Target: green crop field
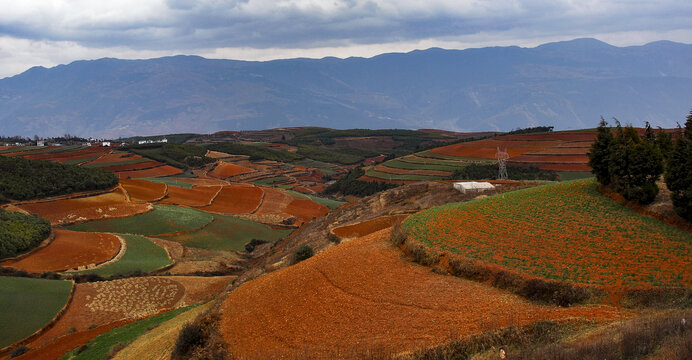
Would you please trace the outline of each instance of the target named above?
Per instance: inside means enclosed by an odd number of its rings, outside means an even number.
[[[448,171],[452,172],[458,169],[465,167],[468,164],[459,163],[456,165],[451,165],[435,163],[434,160],[427,163],[415,163],[402,160],[396,159],[385,162],[381,165],[391,168],[413,170],[431,170]]]
[[[149,272],[161,268],[170,264],[171,260],[169,259],[165,250],[144,237],[135,235],[119,235],[125,239],[127,247],[124,256],[116,262],[109,264],[97,269],[85,271],[82,273],[94,273],[103,276],[110,276],[118,274],[128,274],[136,271]]]
[[[423,181],[430,180],[439,180],[445,178],[442,176],[431,176],[423,175],[393,174],[385,173],[374,170],[371,168],[367,169],[365,175],[385,180],[419,180]]]
[[[288,193],[295,198],[303,200],[311,200],[315,202],[325,206],[333,210],[346,203],[346,202],[331,199],[302,193],[295,191],[289,189]]]
[[[163,239],[179,242],[185,246],[210,250],[243,251],[245,245],[253,239],[258,239],[272,242],[280,239],[291,233],[291,230],[277,230],[263,224],[231,216],[219,215],[214,215],[214,221],[203,229],[192,233],[187,233],[174,236],[163,237]]]
[[[48,323],[66,303],[72,286],[69,281],[37,279],[16,277],[0,277],[0,348],[14,343],[30,335]]]
[[[177,176],[176,178],[167,177],[153,178],[137,178],[140,180],[146,180],[151,182],[162,183],[169,185],[181,187],[188,189],[192,189],[193,185],[187,182],[185,182],[177,180],[181,176]]]
[[[277,177],[272,177],[256,180],[251,183],[253,183],[257,185],[262,185],[267,186],[272,185],[279,182],[286,181],[287,179],[286,177],[282,176],[275,176]]]
[[[587,178],[594,177],[593,173],[589,171],[560,171],[558,172],[560,179],[560,181],[567,181]]]
[[[213,219],[212,215],[206,212],[190,208],[171,206],[154,205],[154,210],[149,212],[125,218],[110,219],[94,221],[73,225],[66,228],[70,230],[89,232],[101,232],[122,233],[142,235],[151,235],[164,234],[182,231],[198,229],[205,225],[210,223]]]
[[[43,148],[42,147],[34,146],[22,146],[18,147],[12,147],[2,150],[0,150],[0,154],[7,153],[20,152],[24,152],[39,149]]]
[[[335,170],[337,167],[336,165],[306,158],[301,160],[294,161],[292,164],[309,168],[315,168],[327,175],[331,175],[336,174]]]
[[[63,356],[58,360],[102,360],[109,359],[109,352],[116,344],[126,345],[132,342],[146,332],[164,322],[173,319],[178,315],[187,311],[198,305],[193,305],[174,310],[141,320],[116,328],[98,336],[87,343],[84,351],[80,352],[76,348]]]
[[[641,215],[598,193],[595,180],[588,179],[549,184],[493,196],[469,202],[450,204],[426,210],[411,216],[403,224],[412,237],[429,246],[486,262],[503,266],[534,276],[587,284],[641,286],[692,286],[692,268],[689,263],[692,256],[692,234],[650,217]]]

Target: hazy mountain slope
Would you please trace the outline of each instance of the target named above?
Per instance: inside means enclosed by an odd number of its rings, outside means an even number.
[[[265,62],[248,62],[180,56],[146,60],[103,59],[77,62],[48,69],[36,67],[16,76],[0,80],[0,135],[60,135],[67,132],[77,135],[125,135],[182,132],[211,132],[224,129],[256,129],[286,126],[313,125],[343,128],[363,127],[370,128],[441,128],[455,130],[502,130],[535,125],[554,125],[558,129],[594,127],[601,115],[640,125],[646,120],[670,128],[683,119],[692,105],[692,45],[661,41],[642,46],[618,48],[593,39],[580,39],[572,41],[546,44],[535,48],[503,47],[461,50],[431,49],[403,54],[386,54],[367,59],[355,58],[294,59]]]

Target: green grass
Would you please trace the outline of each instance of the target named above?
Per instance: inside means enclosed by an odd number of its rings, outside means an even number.
[[[206,212],[190,208],[171,206],[154,205],[154,210],[149,212],[125,218],[112,219],[93,221],[69,226],[67,229],[76,231],[93,232],[103,232],[122,233],[142,235],[155,235],[197,229],[209,223],[213,220],[213,216]]]
[[[86,345],[86,349],[79,353],[75,349],[62,356],[59,360],[103,360],[108,359],[111,348],[118,344],[126,345],[132,342],[151,329],[199,305],[193,305],[174,310],[141,320],[119,327],[98,336],[90,341]]]
[[[330,163],[318,161],[311,159],[304,159],[302,160],[294,161],[292,164],[309,168],[315,168],[327,175],[332,175],[336,174],[335,169],[339,167]]]
[[[44,147],[32,146],[22,146],[20,147],[11,147],[7,149],[1,150],[0,149],[0,154],[6,153],[21,152],[29,151],[39,149]]]
[[[692,234],[648,216],[643,216],[600,194],[594,178],[549,184],[497,195],[465,203],[450,204],[422,211],[408,218],[404,223],[404,227],[412,237],[429,246],[486,262],[507,267],[529,275],[551,279],[609,286],[619,284],[630,286],[692,286],[692,269],[689,265],[692,257]]]
[[[272,177],[256,180],[251,183],[253,183],[257,185],[262,185],[267,186],[271,185],[287,180],[287,178],[283,176],[275,176],[277,177]]]
[[[456,170],[464,167],[468,165],[468,164],[459,163],[455,165],[440,164],[433,161],[426,163],[416,163],[399,160],[395,159],[396,160],[391,160],[384,163],[381,165],[391,168],[403,169],[412,170],[430,170],[447,171],[452,172]]]
[[[311,200],[327,207],[330,209],[335,209],[342,205],[346,203],[346,202],[331,199],[302,193],[291,190],[289,190],[288,193],[295,198],[305,200]]]
[[[158,183],[164,183],[168,185],[176,186],[181,187],[188,189],[191,189],[194,185],[189,183],[177,180],[179,176],[176,177],[171,177],[149,178],[139,178],[137,179],[144,180],[145,180]]]
[[[392,174],[376,171],[371,168],[366,170],[366,175],[369,176],[385,180],[424,180],[422,181],[429,180],[440,180],[446,178],[443,176],[425,176],[427,175]]]
[[[67,281],[38,279],[14,277],[0,277],[0,348],[16,342],[30,335],[48,323],[65,304],[68,298],[72,284]]]
[[[558,172],[560,179],[560,181],[567,181],[579,179],[590,178],[595,176],[589,171],[560,171]]]
[[[84,273],[94,273],[105,277],[120,274],[128,274],[136,271],[149,272],[163,267],[168,265],[172,262],[168,257],[164,249],[153,243],[145,237],[134,235],[119,235],[125,239],[127,246],[126,251],[122,258],[115,263],[109,264],[97,269],[81,272]]]
[[[263,224],[231,216],[219,215],[214,215],[214,221],[203,229],[196,232],[177,235],[175,236],[163,237],[163,239],[175,241],[189,247],[213,250],[236,251],[243,251],[245,245],[253,239],[257,239],[274,242],[290,234],[292,230],[277,230]]]

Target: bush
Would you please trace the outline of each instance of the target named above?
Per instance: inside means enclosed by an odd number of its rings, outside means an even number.
[[[413,257],[414,261],[422,265],[427,266],[433,265],[439,263],[439,253],[433,249],[425,246],[410,239],[405,239],[404,245],[409,251]]]
[[[176,341],[175,346],[173,351],[174,355],[179,357],[184,358],[191,353],[194,348],[204,345],[204,335],[202,329],[199,325],[187,323],[182,329]]]
[[[46,220],[40,217],[33,215],[26,215],[22,213],[0,209],[0,259],[11,257],[18,255],[34,248],[49,236],[51,231],[50,223]]]
[[[253,252],[256,246],[263,244],[268,243],[268,241],[257,239],[252,239],[250,242],[245,245],[245,250],[248,252]]]
[[[362,181],[357,179],[366,174],[362,167],[358,167],[353,169],[334,183],[328,186],[324,191],[325,194],[329,194],[340,193],[344,195],[368,196],[378,192],[399,186],[400,185],[382,182],[372,181]]]
[[[18,357],[28,352],[30,350],[24,345],[20,345],[20,346],[14,349],[10,354],[10,358],[13,358]]]
[[[310,245],[306,244],[304,244],[299,247],[295,252],[295,262],[297,263],[307,259],[313,256],[314,255],[314,251]]]

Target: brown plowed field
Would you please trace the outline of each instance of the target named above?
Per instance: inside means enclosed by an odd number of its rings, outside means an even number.
[[[622,316],[618,309],[606,306],[596,306],[561,308],[533,304],[519,297],[482,284],[433,273],[429,268],[417,265],[402,257],[402,252],[388,242],[389,230],[383,230],[329,249],[294,266],[281,269],[248,282],[232,292],[222,305],[220,329],[232,356],[245,359],[296,358],[304,357],[329,359],[357,357],[372,348],[393,354],[441,344],[450,340],[450,334],[460,337],[510,325],[523,325],[541,320],[580,317],[592,319],[613,319]]]
[[[77,232],[60,229],[55,229],[56,237],[49,245],[34,252],[30,255],[19,260],[13,261],[12,260],[1,263],[2,266],[9,266],[29,272],[40,273],[50,271],[62,271],[88,265],[101,263],[110,260],[118,254],[121,245],[119,239],[112,234],[90,233]]]
[[[116,175],[120,178],[138,178],[155,177],[159,177],[175,175],[179,174],[183,172],[183,170],[168,165],[164,165],[155,168],[143,170],[137,170],[121,172],[117,172]]]
[[[80,149],[60,152],[50,152],[33,154],[29,154],[22,156],[23,158],[37,160],[37,159],[44,160],[55,161],[57,162],[91,157],[102,153],[106,153],[111,151],[111,149],[98,146],[93,146]]]
[[[114,165],[112,166],[102,167],[102,169],[113,172],[127,171],[154,168],[164,164],[157,161],[148,161],[146,162],[136,163],[132,164]]]
[[[102,156],[94,160],[89,162],[89,164],[94,164],[113,163],[117,162],[138,159],[142,157],[139,155],[128,153],[109,153]]]
[[[396,223],[407,217],[407,215],[397,215],[395,216],[385,216],[350,225],[343,226],[332,229],[332,232],[336,235],[342,238],[347,238],[362,237],[383,229],[391,227]]]
[[[132,201],[151,202],[163,198],[166,194],[166,184],[162,183],[157,183],[144,180],[126,179],[121,179],[120,183],[128,193]]]
[[[291,202],[295,200],[293,197],[289,195],[285,192],[275,188],[266,187],[262,189],[265,191],[264,199],[262,204],[257,211],[256,214],[260,215],[277,214],[285,214],[285,209]]]
[[[206,206],[210,203],[214,196],[218,193],[222,186],[197,186],[190,189],[174,186],[168,186],[168,196],[160,201],[159,204],[178,205],[183,205],[195,207]]]
[[[503,152],[506,148],[510,157],[514,157],[524,153],[534,152],[544,150],[558,145],[561,143],[555,140],[533,141],[518,141],[506,140],[505,137],[497,137],[499,138],[487,139],[470,142],[454,144],[430,150],[432,152],[450,156],[476,158],[495,159],[498,146]]]
[[[191,184],[194,186],[222,186],[229,185],[230,182],[223,180],[214,178],[204,177],[202,176],[197,178],[175,178],[175,180]]]
[[[208,175],[214,177],[222,179],[230,178],[229,177],[241,174],[255,171],[255,170],[245,167],[230,163],[221,162],[220,164],[215,167],[212,171],[208,173]]]
[[[313,218],[320,217],[328,213],[330,209],[325,206],[308,199],[300,200],[302,199],[295,199],[289,203],[283,211],[290,215],[297,217],[304,222],[312,219]]]
[[[207,211],[228,214],[236,214],[249,213],[256,209],[262,200],[262,197],[264,192],[262,188],[253,186],[235,184],[228,186],[224,186],[220,193],[215,199],[212,205],[203,207],[200,209]]]
[[[450,176],[452,173],[448,171],[433,170],[413,169],[409,169],[391,168],[380,164],[374,166],[374,170],[385,173],[400,175],[414,175],[437,176]]]
[[[127,202],[127,198],[120,188],[115,191],[101,195],[81,198],[24,204],[20,205],[20,208],[50,220],[53,225],[60,225],[104,218],[123,217],[130,216],[151,210],[149,204],[137,204]]]

